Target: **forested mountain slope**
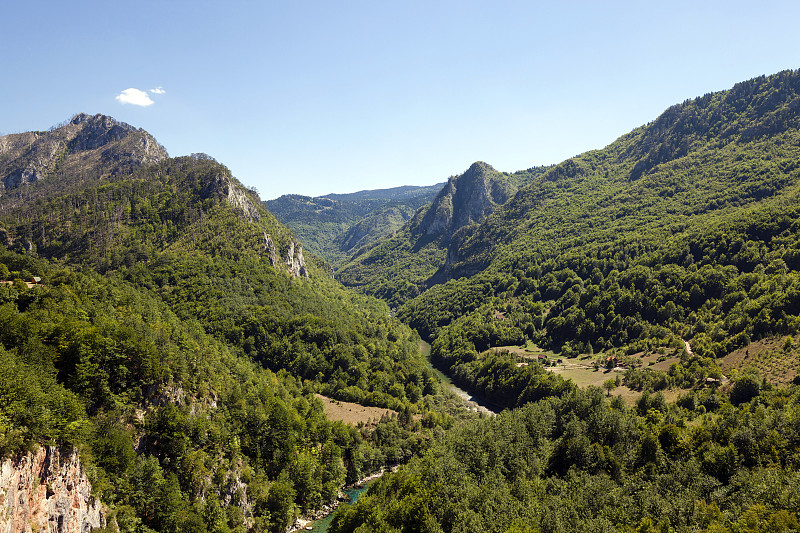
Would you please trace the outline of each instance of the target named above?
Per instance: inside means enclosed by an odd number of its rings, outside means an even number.
[[[391,317],[384,303],[350,293],[333,280],[323,261],[303,252],[300,241],[267,211],[255,193],[243,187],[224,166],[201,154],[117,168],[89,147],[101,143],[107,153],[127,153],[128,134],[102,141],[117,126],[114,120],[101,116],[91,119],[111,127],[85,139],[75,155],[83,164],[61,166],[55,174],[18,184],[13,202],[0,202],[0,278],[14,282],[0,284],[0,377],[0,453],[9,454],[47,442],[79,447],[97,492],[112,507],[122,531],[223,531],[248,529],[282,531],[293,516],[332,500],[341,484],[388,464],[405,460],[423,445],[432,428],[448,418],[430,411],[429,394],[437,392],[436,380],[419,354],[417,334]],[[328,422],[314,393],[399,410],[401,417],[383,420],[361,430]],[[81,116],[49,133],[63,136],[85,120]],[[8,168],[24,166],[25,150],[5,160]],[[28,288],[21,280],[42,277],[42,285]],[[424,416],[425,428],[411,418],[413,412]]]
[[[234,347],[207,334],[198,320],[178,317],[157,295],[119,278],[74,270],[0,247],[0,277],[38,276],[42,283],[30,288],[20,281],[0,286],[0,456],[12,457],[41,445],[57,444],[67,449],[77,446],[95,495],[109,509],[109,521],[127,532],[283,531],[296,514],[334,500],[340,487],[386,464],[408,459],[425,442],[403,420],[387,419],[364,431],[326,420],[321,402],[313,395],[314,385],[282,370],[277,373],[264,369]],[[48,518],[36,510],[29,523]]]
[[[800,324],[800,228],[798,224],[800,175],[800,72],[789,71],[737,84],[732,90],[707,95],[670,108],[654,122],[625,135],[607,148],[577,156],[543,173],[459,240],[450,274],[457,279],[435,286],[399,309],[398,316],[427,336],[435,339],[432,355],[439,363],[475,386],[480,375],[478,354],[490,346],[518,345],[528,340],[568,355],[619,349],[621,355],[664,348],[684,350],[684,340],[690,343],[694,357],[685,356],[685,365],[672,371],[675,383],[695,383],[716,372],[713,360],[762,337],[797,334]],[[514,405],[516,396],[503,398]]]
[[[799,378],[777,389],[755,373],[743,372],[724,383],[716,358],[765,336],[781,336],[781,358],[798,358],[797,335],[800,328],[800,70],[746,81],[729,90],[682,103],[606,148],[573,158],[542,174],[460,239],[449,282],[433,287],[400,308],[397,314],[434,339],[432,357],[460,383],[509,408],[492,419],[452,430],[396,475],[384,476],[356,505],[339,510],[332,527],[333,532],[388,531],[529,533],[572,531],[703,532],[798,531]],[[604,350],[603,363],[631,365],[624,373],[626,384],[636,380],[643,392],[633,407],[593,386],[583,390],[530,361],[491,347],[519,345],[531,340],[566,356]],[[665,374],[635,368],[636,354],[667,349],[681,356]],[[685,388],[673,404],[651,389],[665,386]]]
[[[486,163],[476,162],[462,175],[451,177],[429,205],[421,209],[396,234],[357,251],[354,255],[337,273],[337,277],[346,285],[382,298],[394,307],[416,296],[427,287],[446,279],[454,259],[453,252],[458,249],[460,241],[472,228],[510,198],[516,190],[545,169],[535,168],[513,174],[499,172]]]
[[[430,202],[443,184],[429,186],[407,186],[375,190],[368,190],[347,194],[332,194],[315,198],[298,195],[286,195],[265,202],[266,207],[300,237],[310,250],[335,266],[343,262],[355,249],[369,244],[399,229],[414,213],[418,208]]]
[[[86,182],[82,190],[59,196],[53,195],[0,211],[0,223],[7,245],[21,249],[31,249],[42,256],[85,265],[155,291],[180,317],[197,319],[211,332],[275,370],[284,368],[326,386],[326,391],[345,399],[396,407],[407,401],[406,386],[415,403],[431,378],[418,354],[413,332],[387,317],[389,311],[378,302],[365,300],[342,289],[317,258],[303,253],[301,243],[264,208],[257,196],[233,178],[227,168],[204,155],[164,160],[115,179],[107,178],[100,183]],[[391,359],[390,368],[368,363],[377,354]],[[352,371],[360,358],[364,373]],[[417,376],[399,383],[395,375]],[[381,373],[381,387],[371,379]],[[377,349],[363,350],[368,343]]]
[[[441,532],[678,531],[797,531],[798,386],[776,391],[755,375],[738,376],[731,387],[705,388],[706,377],[719,378],[715,358],[762,336],[785,335],[784,353],[797,358],[796,336],[800,327],[800,238],[798,185],[800,181],[800,72],[787,72],[738,84],[731,90],[684,103],[604,149],[574,158],[549,171],[493,213],[462,241],[452,275],[480,273],[436,286],[400,309],[399,315],[435,338],[432,356],[464,384],[504,405],[524,407],[448,434],[400,474],[384,478],[352,508],[339,512],[332,530],[339,533],[358,529]],[[668,372],[668,383],[698,389],[683,394],[675,405],[666,405],[662,396],[645,393],[632,410],[617,398],[608,403],[600,389],[576,390],[535,366],[519,367],[513,356],[480,355],[488,347],[523,343],[529,339],[567,354],[607,350],[619,355],[666,346],[681,350],[684,362]],[[683,339],[688,340],[695,355],[684,352]]]
[[[442,533],[486,533],[637,532],[646,533],[693,532],[744,533],[794,532],[799,530],[800,476],[798,465],[800,394],[796,385],[792,390],[768,390],[722,406],[716,416],[705,416],[690,401],[668,406],[659,395],[645,395],[633,409],[617,398],[609,402],[598,387],[587,391],[576,390],[500,414],[495,418],[457,427],[436,441],[429,451],[396,474],[382,477],[355,505],[341,508],[333,520],[332,533],[375,531]]]

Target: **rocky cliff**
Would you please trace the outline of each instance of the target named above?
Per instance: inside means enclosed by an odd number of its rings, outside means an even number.
[[[291,274],[295,277],[309,277],[303,253],[302,245],[291,241],[287,253],[286,264]]]
[[[443,237],[447,240],[462,227],[480,222],[493,212],[496,207],[505,203],[517,188],[502,174],[486,163],[476,161],[462,175],[450,178],[431,204],[420,224],[418,232],[427,236]]]
[[[0,462],[0,530],[4,533],[21,533],[44,531],[59,533],[83,533],[106,525],[106,519],[102,504],[91,495],[91,486],[75,450],[49,446],[41,448],[35,453],[30,453],[14,458],[7,458]]]
[[[104,171],[95,177],[101,179],[106,176],[130,171],[136,167],[158,162],[168,157],[166,150],[147,132],[101,114],[91,116],[81,113],[64,123],[47,131],[30,132],[0,136],[0,197],[24,186],[55,178],[69,183],[71,175],[93,173],[96,168],[102,167]]]

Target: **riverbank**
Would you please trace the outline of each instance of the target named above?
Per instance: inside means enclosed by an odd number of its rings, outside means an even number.
[[[484,400],[462,389],[453,383],[451,379],[445,374],[433,366],[430,360],[430,353],[431,347],[429,343],[421,340],[419,344],[420,351],[425,357],[428,365],[443,384],[452,392],[462,399],[470,410],[491,415],[495,415],[501,409]]]
[[[369,484],[380,477],[387,472],[396,472],[400,465],[395,465],[386,469],[382,469],[378,472],[361,479],[354,483],[343,487],[339,492],[336,500],[330,504],[323,505],[322,508],[311,514],[299,517],[295,521],[286,531],[286,533],[296,533],[302,531],[325,531],[327,527],[321,530],[317,525],[318,522],[328,519],[341,504],[348,502],[355,502],[358,496],[364,492]]]

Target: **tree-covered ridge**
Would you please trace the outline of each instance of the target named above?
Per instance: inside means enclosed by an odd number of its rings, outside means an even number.
[[[460,242],[475,226],[511,197],[516,190],[544,171],[543,166],[512,174],[499,172],[486,163],[477,162],[461,175],[451,177],[429,206],[422,208],[396,234],[357,251],[349,261],[337,272],[337,276],[344,284],[365,293],[377,296],[387,301],[394,307],[418,295],[429,286],[446,280]]]
[[[298,235],[310,250],[335,266],[343,262],[353,251],[397,230],[411,217],[418,208],[428,203],[441,188],[442,183],[430,186],[405,186],[388,189],[368,190],[347,194],[333,194],[315,198],[298,195],[286,195],[265,202],[266,207]]]
[[[690,384],[715,371],[714,360],[757,339],[778,335],[796,335],[800,329],[799,270],[800,229],[797,225],[800,169],[800,133],[797,129],[800,73],[787,72],[746,82],[729,91],[706,96],[672,108],[652,124],[628,134],[604,150],[586,153],[550,169],[491,215],[463,240],[452,273],[481,272],[436,286],[399,309],[397,314],[425,336],[437,337],[431,353],[449,366],[474,361],[486,345],[514,344],[528,340],[568,355],[614,350],[629,354],[665,348],[682,350],[687,340],[705,370],[675,379]],[[491,309],[509,309],[505,320],[496,319]],[[685,355],[687,368],[694,363]]]
[[[154,291],[183,319],[200,321],[203,327],[242,354],[248,355],[275,371],[286,369],[299,377],[315,381],[323,392],[339,399],[398,409],[421,401],[423,394],[435,392],[435,379],[418,350],[416,333],[390,317],[385,304],[347,292],[326,272],[324,264],[309,254],[306,266],[311,278],[290,276],[288,251],[295,250],[293,261],[297,261],[297,242],[292,233],[276,221],[252,192],[243,188],[222,165],[207,157],[193,156],[166,160],[160,164],[137,170],[133,175],[97,186],[90,185],[78,193],[38,200],[3,219],[11,241],[29,240],[39,255],[86,265]]]
[[[108,506],[121,532],[174,531],[283,531],[293,516],[335,499],[339,488],[385,465],[405,461],[425,444],[419,423],[413,423],[409,415],[377,421],[374,428],[359,429],[326,420],[321,402],[314,396],[315,385],[287,373],[267,370],[207,333],[196,320],[179,318],[152,292],[116,278],[67,268],[0,248],[0,273],[4,278],[36,275],[42,283],[29,288],[23,283],[0,284],[0,455],[7,456],[44,444],[77,446],[98,497]],[[443,417],[428,415],[428,428]]]
[[[638,228],[657,229],[670,235],[696,223],[700,226],[707,221],[697,216],[728,212],[789,192],[796,181],[797,160],[796,143],[800,106],[797,72],[787,71],[770,77],[763,77],[738,84],[731,90],[707,95],[670,108],[655,121],[624,136],[605,149],[587,153],[562,163],[543,175],[479,227],[458,251],[465,264],[454,267],[454,275],[509,257],[504,251],[514,247],[524,253],[537,248],[574,248],[582,245],[593,230],[605,229],[599,236],[606,242],[615,234],[635,233]]]
[[[277,255],[276,263],[283,259],[294,236],[262,208],[256,194],[243,188],[231,175],[228,169],[207,156],[199,155],[169,159],[158,164],[139,168],[128,174],[108,178],[97,184],[89,179],[82,181],[82,174],[71,177],[80,183],[79,190],[64,193],[55,188],[46,196],[19,206],[4,209],[0,222],[8,231],[7,243],[34,248],[39,254],[68,261],[89,263],[103,270],[150,259],[152,255],[176,245],[196,247],[203,253],[216,254],[224,247],[226,253],[239,255],[258,250],[268,257],[265,233],[270,237]],[[218,224],[214,218],[216,213],[231,208],[243,222],[233,227]],[[98,172],[105,166],[100,162]]]
[[[463,425],[439,438],[429,450],[398,473],[381,478],[354,506],[340,509],[330,530],[336,533],[356,531],[495,533],[585,531],[689,532],[749,532],[798,531],[799,496],[800,403],[796,386],[789,390],[759,390],[759,382],[742,382],[740,389],[748,394],[716,399],[722,405],[714,416],[688,398],[668,406],[660,395],[644,395],[632,409],[617,399],[608,402],[599,387],[584,391],[575,389],[471,425]]]

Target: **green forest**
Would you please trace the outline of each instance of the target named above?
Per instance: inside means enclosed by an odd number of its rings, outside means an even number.
[[[78,447],[96,494],[109,508],[113,524],[122,531],[283,531],[298,516],[335,501],[342,486],[419,454],[434,433],[467,415],[451,406],[419,351],[419,335],[390,316],[386,304],[345,291],[330,276],[324,263],[309,255],[309,277],[293,277],[280,258],[271,258],[266,236],[280,252],[295,239],[260,204],[256,196],[233,180],[227,169],[207,156],[196,155],[142,167],[118,180],[104,179],[64,195],[46,194],[24,205],[5,203],[2,224],[6,245],[0,248],[1,307],[0,453],[9,457],[44,444]],[[392,409],[395,413],[362,427],[327,420],[317,395]],[[231,191],[240,193],[238,204],[230,201]],[[41,283],[31,286],[23,282],[37,277]]]
[[[46,444],[77,445],[98,498],[110,506],[121,531],[244,531],[245,523],[259,530],[283,530],[296,510],[314,508],[335,498],[339,487],[383,466],[407,459],[424,445],[419,433],[407,420],[387,419],[375,431],[365,432],[326,420],[313,385],[282,370],[272,373],[203,331],[198,320],[181,320],[162,301],[126,282],[80,272],[4,251],[0,271],[36,273],[43,285],[29,288],[22,282],[0,286],[0,363],[2,367],[0,387],[0,451],[4,457]]]
[[[480,161],[433,192],[415,188],[282,200],[284,224],[223,165],[203,153],[169,159],[163,149],[142,153],[148,134],[107,117],[82,115],[49,131],[5,136],[10,146],[35,146],[0,157],[0,173],[10,174],[55,153],[40,180],[3,191],[0,207],[0,458],[15,458],[46,444],[77,449],[96,496],[108,510],[107,532],[286,532],[296,521],[338,501],[343,487],[389,468],[356,503],[338,507],[330,532],[757,532],[800,531],[800,71],[784,71],[678,104],[603,149],[584,153],[557,165],[503,173]],[[326,415],[327,404],[381,408],[385,414],[366,421],[333,420]],[[459,398],[438,371],[497,412],[481,415]],[[580,367],[591,382],[582,383],[569,370]]]
[[[582,390],[568,386],[558,394],[500,414],[495,418],[456,427],[398,473],[383,477],[354,505],[340,509],[330,531],[443,532],[532,532],[593,531],[668,532],[674,531],[745,532],[796,531],[800,525],[797,514],[800,492],[798,415],[800,411],[798,390],[762,389],[757,379],[747,383],[741,380],[730,396],[733,403],[724,400],[714,414],[701,414],[702,406],[686,398],[669,405],[660,394],[645,394],[631,408],[615,398],[609,402],[600,388]]]

